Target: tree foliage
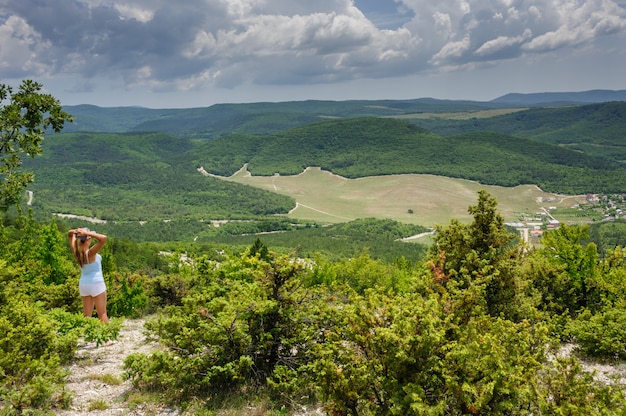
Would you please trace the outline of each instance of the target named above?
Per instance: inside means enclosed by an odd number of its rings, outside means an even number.
[[[181,156],[188,152],[193,153],[194,147],[191,141],[161,133],[135,133],[123,134],[83,133],[67,134],[63,133],[46,142],[43,157],[28,162],[28,166],[38,174],[38,180],[30,186],[35,195],[32,204],[39,216],[48,216],[54,213],[71,214],[125,223],[117,232],[133,226],[136,235],[155,235],[153,241],[192,240],[207,225],[198,223],[209,219],[246,219],[286,213],[296,205],[293,199],[283,195],[203,175],[197,170],[200,166]],[[149,223],[141,230],[138,221]]]
[[[492,132],[530,139],[540,142],[558,144],[591,156],[597,156],[623,163],[623,150],[621,149],[626,127],[626,103],[622,101],[572,106],[538,107],[489,118],[468,118],[464,120],[454,120],[443,118],[418,119],[414,122],[440,135],[449,136],[473,132]]]
[[[33,172],[25,172],[21,170],[22,160],[25,155],[34,157],[42,152],[41,146],[46,129],[51,128],[54,132],[59,132],[67,121],[71,121],[72,117],[63,111],[59,101],[51,95],[42,93],[42,84],[29,80],[24,80],[16,93],[9,85],[0,84],[0,210],[19,203],[23,191],[27,184],[33,181],[34,177]]]
[[[482,189],[478,194],[478,202],[476,206],[469,207],[468,211],[473,217],[473,221],[467,226],[453,219],[449,226],[437,228],[428,263],[436,281],[444,288],[454,301],[456,306],[465,309],[468,315],[486,313],[496,316],[501,314],[512,320],[522,319],[527,312],[528,303],[524,299],[523,283],[519,279],[516,268],[521,252],[519,247],[510,245],[514,237],[506,230],[502,216],[496,211],[497,201]]]

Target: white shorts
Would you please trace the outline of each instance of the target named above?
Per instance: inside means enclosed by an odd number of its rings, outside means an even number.
[[[105,282],[101,282],[97,283],[79,283],[79,291],[81,296],[89,296],[94,297],[99,295],[106,291],[106,287]]]

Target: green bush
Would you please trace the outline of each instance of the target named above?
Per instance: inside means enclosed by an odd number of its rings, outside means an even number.
[[[546,364],[541,372],[537,390],[539,399],[537,403],[524,414],[567,415],[581,415],[590,416],[621,415],[626,414],[626,402],[623,387],[615,383],[605,383],[594,380],[593,374],[583,371],[581,364],[576,358],[559,358]]]
[[[156,307],[160,308],[161,307],[174,305],[178,306],[182,305],[183,300],[190,292],[195,283],[193,278],[178,274],[169,274],[165,275],[160,275],[150,279],[146,283],[149,292]]]
[[[51,316],[56,322],[57,333],[75,338],[81,338],[86,342],[95,342],[98,346],[103,344],[108,341],[116,340],[119,334],[123,320],[112,318],[109,323],[104,323],[97,319],[89,317],[85,317],[79,313],[71,313],[59,309],[51,310]]]
[[[14,409],[18,414],[29,409],[47,409],[66,406],[70,400],[63,389],[66,374],[61,366],[73,358],[77,343],[77,333],[70,332],[62,333],[57,331],[59,324],[54,316],[38,305],[30,302],[25,297],[11,297],[0,305],[0,376],[0,409]]]
[[[425,298],[417,294],[394,296],[370,290],[361,297],[357,296],[336,312],[344,317],[340,324],[328,330],[323,342],[315,346],[315,359],[309,367],[328,413],[341,415],[502,414],[519,414],[537,399],[534,394],[536,375],[541,366],[547,334],[541,327],[523,323],[517,324],[498,318],[485,316],[472,319],[459,329],[446,311],[446,307],[435,295]]]
[[[146,328],[160,340],[168,349],[149,356],[138,354],[129,356],[125,362],[126,374],[136,387],[161,391],[171,399],[186,401],[192,398],[205,399],[234,391],[243,386],[264,387],[271,378],[275,396],[284,398],[281,389],[289,387],[285,374],[293,375],[306,362],[311,345],[321,335],[316,322],[324,315],[316,313],[311,309],[324,294],[315,289],[305,290],[299,277],[304,273],[303,265],[287,257],[275,257],[270,254],[267,261],[244,256],[238,261],[239,271],[235,265],[236,260],[231,260],[227,268],[229,273],[242,277],[241,272],[246,270],[247,278],[220,278],[216,276],[202,287],[197,287],[182,300],[182,305],[166,307],[164,315],[146,323]],[[299,385],[292,382],[288,389],[300,389]]]
[[[110,316],[136,318],[144,314],[148,306],[148,295],[145,293],[144,284],[141,276],[135,274],[131,275],[123,275],[115,272],[111,277],[107,279],[107,314]]]
[[[160,390],[171,399],[185,401],[197,396],[204,397],[238,386],[248,377],[253,363],[246,348],[250,341],[250,337],[246,330],[247,317],[251,310],[263,306],[253,303],[260,298],[255,294],[259,289],[252,284],[241,282],[226,283],[222,285],[214,285],[186,299],[182,307],[171,306],[166,309],[168,315],[146,323],[146,328],[158,335],[168,350],[155,353],[151,355],[131,354],[125,360],[126,375],[136,387]],[[233,298],[222,296],[225,289]]]
[[[571,321],[568,327],[569,332],[574,336],[579,349],[586,355],[594,357],[615,358],[626,359],[626,311],[623,305],[616,307],[609,307],[602,311],[592,315],[590,311],[586,310],[579,315],[575,320]]]

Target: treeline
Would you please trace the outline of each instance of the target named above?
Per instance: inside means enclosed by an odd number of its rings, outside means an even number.
[[[411,261],[422,260],[428,248],[422,244],[402,242],[401,239],[430,231],[423,226],[404,224],[390,220],[362,219],[345,223],[326,226],[307,226],[290,231],[279,231],[259,235],[242,233],[222,234],[207,238],[207,242],[241,246],[251,246],[258,240],[278,253],[287,254],[299,257],[307,257],[312,258],[319,255],[332,260],[338,260],[365,254],[374,259],[391,262],[399,258],[412,259]]]
[[[401,239],[429,231],[425,227],[400,223],[392,220],[381,220],[372,218],[356,220],[343,224],[336,224],[327,226],[306,222],[296,222],[287,218],[275,217],[262,217],[243,220],[233,220],[214,224],[209,222],[187,219],[164,221],[157,220],[144,222],[115,222],[93,225],[77,219],[64,219],[63,222],[71,228],[87,226],[117,239],[135,242],[151,242],[164,244],[179,241],[194,242],[198,244],[211,244],[243,247],[252,245],[258,239],[281,254],[290,254],[300,257],[314,257],[317,253],[334,260],[353,256],[365,252],[374,259],[392,261],[399,257],[421,260],[425,256],[426,246],[419,244],[402,242]]]
[[[579,359],[591,356],[607,360],[626,359],[626,291],[626,251],[619,247],[601,256],[586,227],[566,226],[546,233],[540,246],[530,251],[507,232],[494,199],[482,190],[475,205],[468,208],[473,220],[467,225],[454,220],[436,229],[435,240],[423,261],[399,258],[392,262],[374,260],[366,253],[332,262],[323,256],[305,259],[277,253],[260,241],[241,249],[205,244],[201,250],[184,252],[189,243],[165,247],[111,240],[102,252],[111,316],[118,317],[108,326],[79,316],[78,269],[72,261],[64,233],[54,221],[44,225],[26,217],[0,226],[0,407],[4,414],[35,414],[70,407],[72,398],[63,387],[66,375],[62,367],[73,361],[79,336],[100,341],[115,337],[122,316],[131,317],[157,313],[147,322],[146,329],[163,347],[151,354],[132,353],[125,361],[125,373],[134,385],[133,396],[178,406],[188,413],[212,413],[224,408],[236,413],[255,407],[269,414],[296,414],[304,407],[320,406],[330,415],[584,414],[589,415],[622,414],[626,411],[625,387],[616,380],[600,380],[584,370]],[[401,234],[389,224],[380,224],[376,232],[396,236]],[[574,354],[568,357],[558,353],[563,342],[575,344]]]

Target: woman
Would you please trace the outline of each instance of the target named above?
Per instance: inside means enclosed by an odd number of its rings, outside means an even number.
[[[99,252],[106,242],[107,238],[105,235],[97,233],[86,228],[68,230],[68,236],[73,254],[77,262],[81,268],[81,274],[79,282],[79,291],[82,298],[84,316],[88,317],[92,316],[95,307],[99,319],[103,322],[108,323],[108,317],[106,311],[106,287],[102,271],[102,259]],[[93,239],[97,240],[95,244],[91,245]]]

